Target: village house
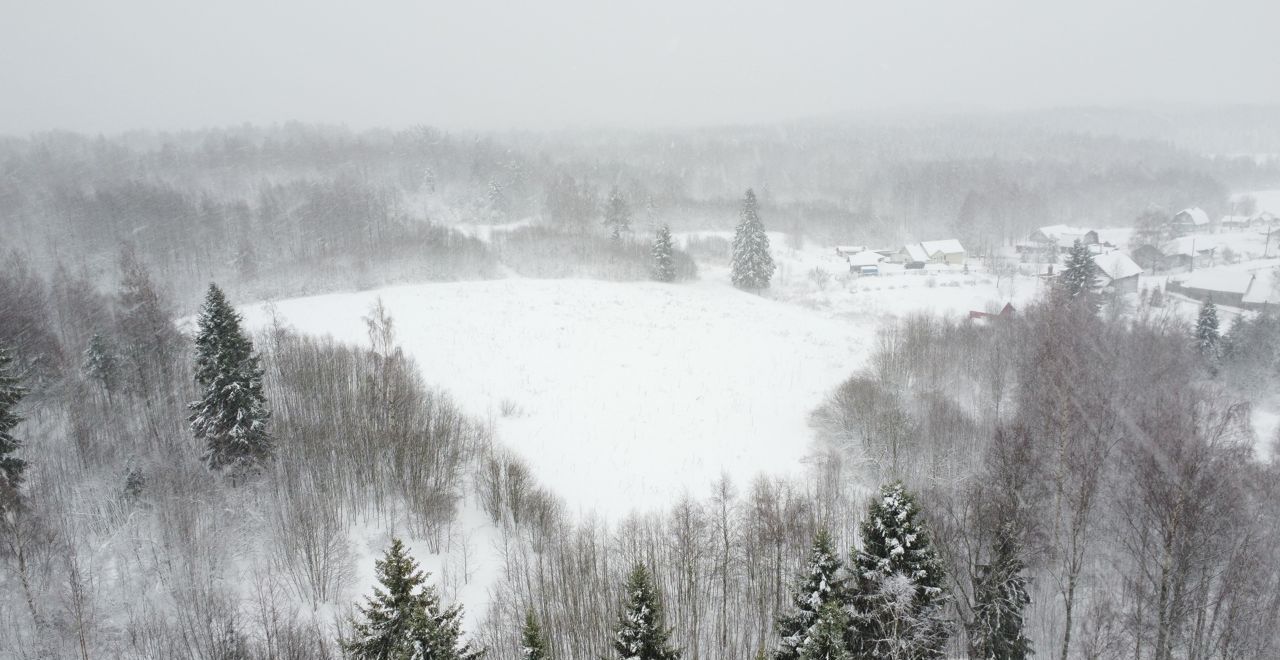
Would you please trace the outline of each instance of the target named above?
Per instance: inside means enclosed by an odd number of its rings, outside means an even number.
[[[1225,231],[1242,231],[1250,228],[1253,224],[1253,218],[1242,215],[1228,215],[1221,218],[1218,224],[1220,228]]]
[[[1158,247],[1148,244],[1144,244],[1133,250],[1131,256],[1135,263],[1145,270],[1154,273],[1165,269],[1165,255]]]
[[[1160,252],[1164,255],[1163,266],[1164,270],[1184,270],[1211,265],[1217,245],[1213,241],[1203,237],[1189,236],[1183,236],[1166,242],[1160,246]]]
[[[867,246],[836,246],[835,250],[837,256],[848,258],[853,255],[863,252],[867,250]]]
[[[1208,214],[1202,209],[1198,207],[1192,207],[1179,212],[1172,218],[1171,229],[1175,236],[1183,236],[1195,233],[1203,233],[1211,231],[1211,223]]]
[[[925,264],[929,262],[930,256],[920,244],[908,244],[903,246],[900,250],[896,252],[891,260],[895,263],[900,263],[905,265],[907,269],[916,268],[923,268]]]
[[[1027,240],[1016,244],[1015,249],[1019,252],[1034,252],[1049,255],[1068,252],[1077,240],[1088,246],[1100,246],[1098,231],[1064,225],[1052,225],[1036,229],[1028,236]]]
[[[921,242],[920,246],[927,256],[927,261],[931,263],[950,265],[964,265],[967,257],[966,251],[959,241],[955,239],[944,239],[946,240],[927,241]]]
[[[1270,268],[1253,270],[1234,270],[1216,269],[1199,271],[1168,281],[1167,290],[1201,301],[1211,301],[1218,304],[1249,309],[1259,309],[1280,302],[1280,292],[1275,271]]]
[[[1243,307],[1244,299],[1255,279],[1254,273],[1246,271],[1206,270],[1194,272],[1183,278],[1168,281],[1167,289],[1200,301],[1211,301],[1215,303],[1237,307]]]
[[[1100,274],[1100,284],[1105,289],[1110,289],[1118,293],[1135,293],[1138,289],[1139,276],[1143,273],[1143,269],[1131,258],[1125,253],[1118,251],[1112,251],[1093,257],[1094,262]]]
[[[995,313],[973,310],[970,311],[968,317],[970,320],[977,321],[994,318],[998,319],[1005,318],[1011,318],[1016,310],[1010,301],[1004,305],[1000,312]]]

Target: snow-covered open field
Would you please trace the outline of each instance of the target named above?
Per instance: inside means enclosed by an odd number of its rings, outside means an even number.
[[[670,285],[569,280],[507,280],[411,285],[351,294],[336,294],[275,302],[276,314],[299,331],[360,343],[367,342],[362,318],[380,296],[395,319],[399,342],[417,361],[425,380],[450,392],[472,414],[493,420],[498,440],[528,460],[540,481],[565,498],[572,510],[599,513],[614,521],[631,511],[667,506],[686,491],[702,495],[723,472],[740,483],[759,473],[785,474],[798,470],[809,446],[808,415],[831,389],[861,365],[874,337],[875,324],[846,322],[793,305],[744,293],[714,282]],[[262,306],[244,310],[250,326],[262,326],[269,318]]]
[[[1035,295],[1036,280],[1002,281],[981,273],[950,272],[865,278],[837,277],[848,268],[818,248],[802,251],[776,248],[780,271],[771,291],[760,297],[729,286],[727,267],[704,263],[699,281],[675,284],[523,279],[406,285],[367,291],[282,300],[243,308],[248,326],[262,329],[274,316],[298,331],[364,345],[368,341],[363,318],[380,297],[394,319],[398,343],[415,359],[425,381],[450,393],[468,413],[492,423],[497,441],[528,461],[540,483],[563,498],[571,511],[616,522],[631,513],[669,506],[684,494],[707,496],[714,481],[727,474],[741,488],[759,474],[786,475],[801,472],[812,441],[807,416],[840,382],[864,366],[884,321],[921,310],[963,319],[969,309],[996,309],[1008,300],[1020,303]],[[406,540],[450,601],[464,604],[470,628],[488,611],[488,589],[501,570],[500,534],[474,502],[466,501],[446,547],[434,554],[420,540]],[[362,569],[357,583],[362,593],[374,582],[371,566],[388,541],[389,531],[371,527],[353,533]],[[832,279],[819,288],[806,274],[816,266],[831,271]]]

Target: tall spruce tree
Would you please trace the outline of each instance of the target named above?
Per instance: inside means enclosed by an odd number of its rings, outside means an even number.
[[[944,590],[945,574],[942,562],[933,546],[916,498],[899,481],[883,486],[860,527],[862,549],[856,551],[853,563],[858,588],[852,599],[856,613],[850,642],[851,650],[861,657],[912,658],[939,658],[950,631],[945,615],[946,594]]]
[[[1069,251],[1065,265],[1055,285],[1055,292],[1060,302],[1066,304],[1081,304],[1096,312],[1099,305],[1096,289],[1098,285],[1098,269],[1089,248],[1077,239]]]
[[[797,660],[853,660],[854,658],[847,645],[846,637],[849,626],[849,620],[842,604],[835,602],[828,602],[819,609],[812,630],[798,650]]]
[[[271,457],[274,445],[266,427],[270,415],[262,389],[262,370],[250,339],[240,327],[240,317],[217,286],[211,284],[199,316],[196,343],[195,379],[203,387],[203,398],[188,405],[192,412],[189,420],[194,437],[206,443],[204,458],[211,469],[228,470],[234,475],[242,475],[255,469]]]
[[[1201,354],[1207,357],[1217,357],[1219,353],[1219,346],[1221,338],[1216,307],[1212,301],[1205,301],[1200,309],[1194,335],[1197,346]]]
[[[126,363],[134,366],[136,386],[145,394],[162,393],[170,397],[173,372],[172,366],[180,357],[183,340],[171,320],[169,305],[132,249],[127,248],[121,253],[120,264],[122,281],[118,297],[119,314],[118,321],[122,353],[127,358]]]
[[[1245,334],[1248,328],[1248,322],[1247,318],[1241,315],[1236,315],[1232,321],[1230,326],[1227,331],[1221,334],[1218,344],[1218,352],[1220,357],[1225,360],[1230,360],[1236,357],[1237,347],[1241,337]]]
[[[620,240],[623,234],[630,230],[631,214],[630,208],[619,187],[613,186],[606,203],[604,222],[609,231],[610,237],[614,240]]]
[[[353,637],[341,641],[341,647],[347,656],[356,660],[471,660],[482,657],[483,651],[461,641],[462,609],[457,605],[442,609],[435,587],[424,585],[426,577],[398,538],[393,540],[383,559],[375,561],[376,576],[382,588],[375,587],[373,595],[366,597],[366,605],[357,607],[358,615],[353,622]]]
[[[1027,588],[1028,579],[1023,574],[1025,566],[1021,557],[1022,553],[1014,532],[1006,526],[997,538],[989,564],[982,566],[974,586],[975,599],[972,622],[969,626],[970,656],[976,660],[1024,660],[1034,654],[1031,643],[1024,633],[1024,613],[1031,601]]]
[[[673,255],[673,248],[671,232],[667,225],[663,225],[658,228],[651,250],[652,264],[652,276],[654,280],[662,282],[671,282],[675,280],[676,273]]]
[[[547,643],[532,607],[531,607],[527,612],[521,638],[521,660],[547,660],[551,657],[547,647]]]
[[[781,639],[774,657],[778,660],[799,660],[801,652],[814,634],[822,609],[829,604],[842,606],[847,596],[843,566],[833,547],[829,532],[823,528],[817,533],[804,570],[797,581],[797,587],[792,599],[792,609],[778,620],[778,629]]]
[[[670,629],[666,628],[664,612],[660,596],[647,569],[641,564],[637,564],[629,574],[625,584],[625,595],[614,642],[614,648],[622,660],[679,660],[681,653],[670,644]]]
[[[112,343],[100,333],[95,333],[91,338],[84,354],[83,369],[86,375],[91,379],[97,382],[109,399],[118,386],[120,378],[120,360]]]
[[[13,434],[14,430],[24,419],[16,413],[16,408],[27,392],[15,370],[14,357],[11,351],[5,347],[0,347],[0,509],[4,508],[6,502],[15,497],[21,484],[26,462],[13,454],[21,447],[21,443]]]
[[[759,217],[757,201],[753,190],[747,189],[740,214],[740,221],[736,228],[732,248],[731,277],[734,286],[743,289],[759,290],[768,287],[775,270],[775,265],[771,256],[769,238]]]

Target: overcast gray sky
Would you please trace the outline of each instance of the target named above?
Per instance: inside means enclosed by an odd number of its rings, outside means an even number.
[[[966,0],[843,2],[556,1],[342,2],[330,0],[0,0],[0,133],[17,134],[56,128],[106,133],[135,128],[172,129],[291,120],[345,123],[357,128],[425,123],[450,128],[543,128],[581,125],[628,126],[744,123],[893,108],[952,109],[1015,109],[1068,105],[1280,103],[1280,3],[1275,0],[1194,1],[1184,0]]]

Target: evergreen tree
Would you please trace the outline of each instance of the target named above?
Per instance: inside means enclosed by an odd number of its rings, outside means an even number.
[[[625,597],[614,642],[614,648],[622,660],[679,660],[680,652],[671,646],[669,640],[671,631],[665,627],[665,619],[660,596],[647,569],[641,564],[637,564],[629,574],[625,584]]]
[[[933,546],[916,499],[899,481],[882,487],[860,528],[863,548],[855,553],[854,562],[857,590],[852,599],[856,611],[850,648],[862,657],[938,658],[949,634],[944,608],[947,600],[944,590],[945,575],[943,565]]]
[[[1164,295],[1162,289],[1158,286],[1152,290],[1149,303],[1151,307],[1158,308],[1162,308],[1164,305]]]
[[[1248,328],[1248,320],[1242,315],[1237,315],[1233,320],[1229,329],[1220,338],[1218,344],[1219,356],[1225,360],[1230,360],[1237,357],[1239,340],[1246,332]]]
[[[398,539],[394,540],[382,559],[375,562],[376,576],[382,588],[375,587],[373,596],[366,597],[366,605],[356,607],[360,615],[353,622],[353,637],[340,641],[344,653],[355,660],[472,660],[482,656],[483,652],[460,640],[462,611],[460,605],[442,609],[435,587],[424,585],[426,577]]]
[[[1097,311],[1098,305],[1096,289],[1098,285],[1098,269],[1089,248],[1077,239],[1070,250],[1064,267],[1056,282],[1055,291],[1060,301],[1066,304],[1083,304],[1093,311]]]
[[[847,647],[846,636],[849,625],[848,618],[841,604],[829,601],[820,608],[811,632],[798,649],[798,653],[795,657],[799,660],[853,660],[854,657]]]
[[[546,642],[533,609],[531,607],[527,612],[521,640],[521,660],[548,660],[550,656]]]
[[[20,485],[26,465],[25,461],[13,455],[23,444],[13,435],[13,431],[23,419],[15,410],[17,406],[27,393],[15,371],[13,354],[6,347],[0,347],[0,510],[6,501],[15,496]]]
[[[262,371],[251,341],[240,328],[240,317],[217,286],[211,284],[199,317],[196,344],[195,379],[203,387],[203,398],[188,405],[193,412],[189,419],[194,436],[206,443],[205,459],[212,470],[229,468],[238,475],[251,471],[272,456],[272,440],[266,429],[269,413],[262,390]]]
[[[1206,300],[1201,306],[1194,334],[1197,346],[1201,354],[1207,357],[1217,357],[1220,340],[1219,322],[1214,303]]]
[[[731,279],[737,288],[758,290],[768,287],[775,268],[770,251],[769,238],[759,217],[756,198],[753,190],[747,189],[740,215],[740,221],[736,228],[732,248]]]
[[[628,203],[617,186],[613,186],[606,204],[605,215],[605,224],[608,229],[613,240],[620,240],[623,233],[630,231],[631,213]]]
[[[507,217],[508,207],[507,195],[504,186],[499,182],[495,180],[491,180],[489,184],[489,188],[486,199],[491,219],[498,221],[505,219]]]
[[[122,280],[118,301],[120,311],[118,321],[123,352],[129,364],[135,366],[137,384],[144,393],[163,392],[171,385],[173,363],[178,359],[183,340],[171,320],[172,316],[167,303],[151,279],[150,275],[131,249],[126,248],[121,255],[120,264]]]
[[[1006,527],[998,537],[989,564],[982,567],[974,588],[975,598],[973,621],[969,626],[970,656],[976,660],[1024,660],[1033,654],[1031,643],[1024,633],[1024,612],[1031,600],[1027,592],[1027,578],[1022,574],[1025,567],[1021,558],[1021,550],[1011,529]]]
[[[671,282],[675,280],[676,273],[673,255],[673,248],[671,232],[667,225],[662,225],[658,230],[651,249],[652,263],[652,276],[654,280],[662,282]]]
[[[793,596],[791,611],[779,618],[778,628],[781,639],[775,658],[779,660],[796,660],[801,657],[801,650],[813,635],[822,609],[829,604],[842,605],[846,597],[842,563],[834,551],[829,533],[823,528],[816,536],[804,571],[799,577],[796,591]]]
[[[83,368],[86,375],[91,379],[97,382],[109,398],[118,385],[120,377],[120,361],[114,347],[109,340],[99,333],[95,333],[91,338],[88,346],[85,350]]]

